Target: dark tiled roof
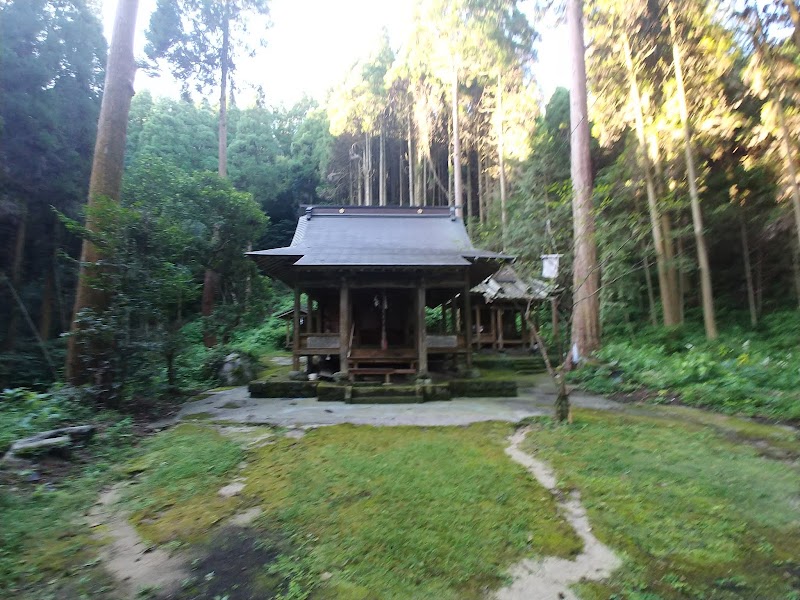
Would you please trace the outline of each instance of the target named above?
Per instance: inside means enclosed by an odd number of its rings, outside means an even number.
[[[521,301],[536,300],[545,300],[555,293],[556,289],[555,284],[533,279],[527,280],[520,278],[511,266],[505,265],[495,274],[487,278],[471,290],[474,293],[482,295],[487,302],[492,302],[498,300],[517,300]]]
[[[387,208],[351,207],[315,207],[299,219],[291,246],[247,253],[269,274],[292,265],[299,267],[436,267],[469,267],[477,258],[496,262],[497,266],[513,257],[476,249],[469,238],[462,219],[453,217],[448,207],[395,207]]]

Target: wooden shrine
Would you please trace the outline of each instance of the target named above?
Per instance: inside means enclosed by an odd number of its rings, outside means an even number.
[[[533,279],[526,280],[518,276],[510,265],[504,265],[499,271],[471,289],[475,334],[472,341],[476,349],[489,348],[500,350],[516,347],[532,348],[535,340],[532,333],[529,329],[525,315],[528,304],[535,304],[547,301],[552,298],[555,291],[554,285]]]
[[[359,375],[428,375],[429,359],[438,355],[453,355],[462,359],[471,367],[473,323],[470,290],[514,257],[474,248],[463,223],[451,207],[308,206],[300,217],[293,240],[288,247],[249,252],[263,273],[286,283],[294,290],[292,353],[295,371],[299,369],[301,356],[309,357],[309,369],[320,368],[341,372],[352,379]],[[427,309],[457,304],[465,318],[444,332],[429,332],[426,323]]]

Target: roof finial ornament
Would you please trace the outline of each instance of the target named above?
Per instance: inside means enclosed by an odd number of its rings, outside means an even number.
[[[313,211],[313,207],[308,205],[305,209],[305,216],[307,221],[311,220],[312,215]]]

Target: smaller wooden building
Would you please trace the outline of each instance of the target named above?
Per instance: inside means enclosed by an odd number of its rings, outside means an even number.
[[[463,222],[451,207],[308,206],[300,217],[292,243],[288,247],[249,252],[263,273],[284,282],[294,289],[292,349],[295,369],[299,369],[301,356],[309,357],[308,365],[324,364],[326,369],[339,371],[351,378],[360,375],[427,375],[431,355],[451,355],[471,363],[473,325],[470,289],[494,273],[513,257],[475,248],[469,238]],[[427,310],[447,305],[457,305],[464,317],[443,332],[427,331]],[[301,328],[303,299],[308,308]]]
[[[500,350],[516,347],[532,347],[535,341],[528,327],[524,313],[529,303],[535,304],[547,301],[552,297],[555,289],[554,285],[533,279],[528,280],[520,278],[510,265],[504,265],[499,271],[472,288],[471,292],[474,314],[475,334],[473,342],[476,349],[489,348]]]

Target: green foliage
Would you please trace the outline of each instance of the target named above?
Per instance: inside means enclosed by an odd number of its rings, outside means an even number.
[[[56,387],[50,392],[37,392],[24,388],[6,389],[0,392],[0,455],[2,455],[15,440],[46,430],[67,424],[73,424],[92,421],[94,417],[94,411],[81,391],[71,387]]]
[[[222,65],[233,72],[236,54],[251,51],[248,46],[250,25],[269,14],[266,0],[233,0],[221,4],[213,0],[158,0],[156,10],[151,14],[145,50],[151,60],[165,60],[176,78],[184,82],[193,81],[200,89],[219,84]],[[267,22],[261,19],[260,26],[265,27]],[[223,55],[223,49],[227,51],[228,55]]]
[[[263,356],[284,348],[285,340],[285,321],[271,317],[260,325],[252,328],[235,332],[232,337],[230,345],[234,350],[245,352],[255,356]]]
[[[211,325],[225,338],[238,326],[247,310],[246,298],[250,293],[253,300],[269,297],[270,288],[262,283],[253,263],[244,256],[246,241],[258,236],[267,220],[249,194],[235,191],[230,183],[211,173],[201,172],[189,175],[154,157],[144,156],[129,171],[122,204],[100,200],[92,211],[98,232],[90,232],[70,221],[68,225],[102,249],[106,261],[95,283],[112,296],[111,309],[105,314],[81,313],[78,317],[84,326],[78,343],[88,344],[100,339],[107,340],[102,346],[111,349],[101,367],[115,372],[116,389],[99,391],[117,398],[138,394],[158,395],[179,385],[175,362],[188,344],[182,328],[197,308],[204,270],[212,269],[220,274],[223,297],[211,319]]]
[[[778,428],[770,427],[756,438],[740,437],[738,426],[730,419],[720,432],[685,420],[682,414],[664,411],[664,418],[638,417],[578,410],[573,427],[539,426],[527,437],[526,448],[555,467],[562,489],[578,489],[597,537],[619,552],[625,563],[606,583],[580,585],[581,597],[590,600],[617,598],[686,599],[789,598],[798,584],[797,538],[800,510],[793,500],[800,491],[797,466],[760,456],[758,447],[770,448]],[[793,444],[795,455],[800,449],[796,437]]]
[[[5,390],[0,398],[0,455],[8,441],[53,427],[71,424],[95,424],[99,430],[81,452],[81,460],[63,466],[70,474],[51,483],[46,469],[41,483],[27,482],[28,477],[38,475],[37,470],[14,472],[10,468],[2,472],[3,483],[12,482],[16,485],[0,485],[0,596],[12,598],[93,597],[109,587],[109,575],[99,567],[96,557],[98,544],[86,522],[86,514],[96,502],[101,489],[116,477],[115,464],[129,456],[133,439],[130,419],[108,412],[94,410],[80,390],[61,388],[46,394],[38,394],[23,389]]]
[[[800,319],[796,311],[774,313],[766,317],[759,330],[748,332],[734,326],[723,330],[718,341],[708,342],[699,328],[650,328],[638,331],[633,339],[619,332],[597,354],[603,364],[581,368],[570,376],[588,389],[601,393],[630,392],[642,387],[651,391],[656,401],[667,401],[676,397],[683,403],[711,408],[725,412],[792,421],[800,420],[800,371],[797,367],[800,356],[797,349],[796,332],[800,326]]]

